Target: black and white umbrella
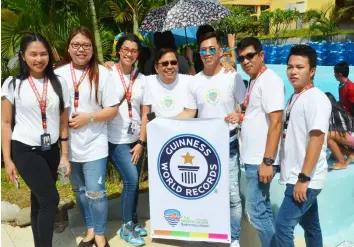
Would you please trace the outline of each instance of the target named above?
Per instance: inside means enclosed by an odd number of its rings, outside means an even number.
[[[162,32],[175,29],[192,26],[199,26],[204,25],[217,20],[221,19],[230,15],[229,9],[223,6],[216,0],[177,0],[158,9],[155,9],[148,14],[143,21],[139,29],[140,32]]]

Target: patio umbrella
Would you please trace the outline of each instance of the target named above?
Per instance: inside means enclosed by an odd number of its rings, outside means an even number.
[[[152,10],[145,18],[142,23],[139,29],[140,32],[162,32],[170,30],[188,27],[193,26],[199,26],[204,25],[217,20],[221,19],[230,15],[229,9],[223,6],[216,0],[176,0],[176,1],[157,9]],[[187,38],[187,32],[185,29],[185,37]],[[186,44],[188,41],[186,40]]]

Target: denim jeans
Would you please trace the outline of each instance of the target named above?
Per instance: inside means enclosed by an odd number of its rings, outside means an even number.
[[[88,229],[94,228],[94,234],[102,235],[105,233],[106,229],[108,206],[107,195],[106,197],[105,181],[107,161],[107,157],[97,160],[83,163],[75,162],[71,162],[71,170],[70,179],[72,184],[72,188],[76,195],[76,201],[78,202],[82,216]]]
[[[267,247],[274,246],[275,242],[275,237],[274,216],[270,199],[270,183],[265,184],[259,181],[258,170],[259,165],[255,165],[245,164],[245,169],[247,181],[246,188],[246,212],[249,221],[257,231],[262,245],[262,247]],[[273,166],[273,174],[275,174],[277,170],[277,167]]]
[[[120,204],[122,215],[123,223],[127,223],[131,221],[137,224],[137,206],[138,202],[139,182],[140,171],[141,171],[143,157],[141,156],[137,164],[135,165],[131,162],[132,155],[129,151],[134,147],[136,143],[128,144],[115,144],[109,143],[109,151],[110,157],[115,168],[119,173],[123,180],[123,190],[120,199]]]
[[[240,186],[239,188],[240,173],[239,147],[238,140],[235,136],[230,138],[230,145],[229,168],[229,179],[230,203],[231,237],[232,241],[239,240],[240,236],[241,225],[242,211],[242,207],[240,195]]]
[[[317,197],[321,191],[321,189],[312,189],[308,188],[306,193],[307,199],[305,202],[300,203],[295,201],[293,198],[294,184],[287,184],[285,192],[285,196],[276,218],[276,223],[275,223],[277,246],[280,247],[294,247],[294,238],[293,234],[295,226],[299,223],[304,230],[305,236],[306,246],[311,247],[322,247],[323,245],[321,229],[319,219]]]

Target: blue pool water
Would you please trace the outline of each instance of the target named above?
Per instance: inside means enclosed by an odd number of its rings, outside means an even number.
[[[338,83],[334,77],[333,66],[317,66],[316,73],[314,81],[316,87],[320,88],[323,92],[331,92],[338,100]],[[271,69],[279,75],[283,80],[285,85],[286,93],[286,102],[293,92],[293,88],[289,82],[286,73],[286,65],[267,64],[267,67]],[[249,76],[244,73],[240,65],[238,63],[237,67],[238,71],[241,75],[244,80],[249,80]],[[349,77],[353,82],[354,78],[354,66],[350,66],[350,72]]]

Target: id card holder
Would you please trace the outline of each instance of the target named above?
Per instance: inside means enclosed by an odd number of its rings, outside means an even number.
[[[136,125],[132,122],[130,122],[127,133],[130,135],[134,135],[134,134],[136,130]]]
[[[51,149],[51,139],[50,135],[51,134],[45,133],[41,135],[41,151],[47,151]]]

